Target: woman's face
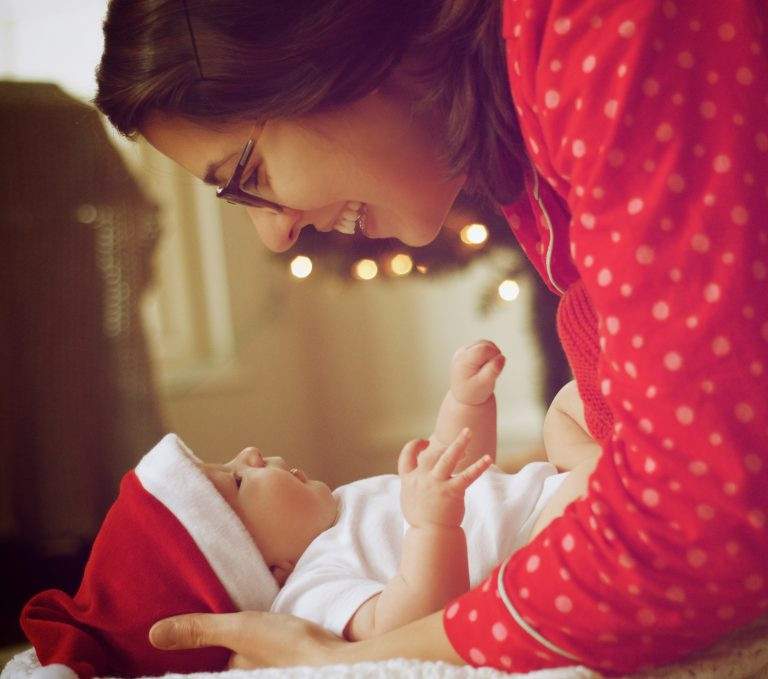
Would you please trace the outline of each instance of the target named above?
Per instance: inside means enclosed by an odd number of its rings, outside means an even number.
[[[330,231],[337,225],[347,202],[365,203],[367,210],[365,234],[372,238],[394,237],[411,246],[427,245],[437,234],[466,177],[446,180],[446,169],[438,161],[439,144],[433,136],[435,126],[428,116],[414,118],[411,114],[411,98],[405,88],[390,84],[336,111],[290,119],[275,119],[255,128],[247,122],[212,128],[183,119],[156,114],[150,117],[141,132],[151,145],[202,180],[210,166],[216,166],[215,181],[222,186],[230,177],[251,133],[256,145],[242,177],[245,183],[258,166],[258,190],[247,190],[284,207],[282,214],[267,208],[245,207],[262,241],[271,251],[282,252],[294,245],[302,228],[312,223],[319,231]]]

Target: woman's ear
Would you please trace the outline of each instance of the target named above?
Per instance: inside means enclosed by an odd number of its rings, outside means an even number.
[[[289,560],[283,560],[285,561],[280,561],[270,566],[270,570],[280,586],[284,584],[288,577],[295,567],[295,563]]]

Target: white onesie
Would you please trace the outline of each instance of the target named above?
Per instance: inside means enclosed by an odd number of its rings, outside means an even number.
[[[334,525],[315,538],[298,560],[294,570],[272,604],[271,611],[291,614],[313,621],[340,636],[354,613],[367,599],[383,590],[387,582],[398,574],[404,532],[407,527],[400,506],[400,481],[397,475],[384,475],[360,480],[337,488],[332,494],[339,500],[339,517]],[[507,474],[493,465],[466,491],[465,516],[462,523],[467,539],[469,562],[470,587],[476,587],[498,563],[527,542],[532,527],[544,505],[568,474],[558,473],[552,463],[532,462],[515,474]]]

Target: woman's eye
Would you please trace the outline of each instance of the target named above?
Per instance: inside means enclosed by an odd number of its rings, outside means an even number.
[[[252,172],[242,186],[249,188],[253,190],[257,189],[259,186],[258,176],[259,172],[259,166],[256,166]]]

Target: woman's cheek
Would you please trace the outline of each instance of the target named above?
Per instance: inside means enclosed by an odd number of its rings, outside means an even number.
[[[338,195],[333,189],[327,178],[308,176],[301,177],[298,172],[286,181],[278,181],[271,187],[275,202],[288,207],[306,212],[315,212],[323,209],[334,203],[347,199]]]

